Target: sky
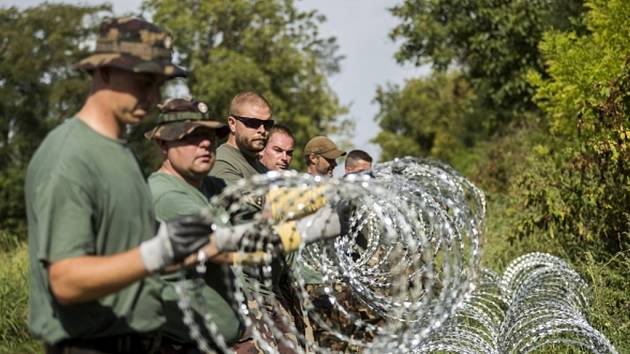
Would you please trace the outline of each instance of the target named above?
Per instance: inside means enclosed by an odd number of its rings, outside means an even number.
[[[355,129],[352,140],[352,148],[365,150],[378,160],[380,152],[379,146],[368,142],[378,134],[379,128],[374,119],[379,107],[373,101],[378,85],[384,86],[387,82],[402,85],[408,79],[428,74],[427,67],[419,68],[408,65],[402,66],[396,63],[394,56],[398,46],[388,38],[388,34],[396,25],[398,21],[386,10],[403,0],[297,0],[296,4],[299,9],[306,10],[316,9],[327,17],[327,21],[320,25],[320,32],[324,37],[335,36],[340,47],[339,53],[345,57],[341,64],[341,71],[328,78],[334,92],[336,92],[342,104],[349,106],[349,117],[355,121]],[[142,0],[115,0],[110,2],[116,15],[138,11]],[[0,0],[1,6],[15,6],[23,8],[44,2],[40,0]],[[92,0],[54,0],[48,2],[59,2],[89,4],[101,3],[104,1]]]

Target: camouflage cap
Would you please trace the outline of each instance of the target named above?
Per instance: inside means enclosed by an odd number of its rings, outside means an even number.
[[[192,99],[175,98],[166,100],[164,103],[158,105],[159,113],[157,125],[151,130],[145,133],[146,139],[154,139],[168,141],[174,141],[179,140],[201,127],[209,128],[215,130],[218,138],[221,139],[228,135],[229,130],[224,121],[210,118],[208,106],[203,102]]]
[[[324,136],[316,136],[310,140],[306,145],[304,151],[305,156],[311,153],[320,155],[328,159],[335,159],[346,154],[346,152],[340,150],[332,140]]]
[[[97,39],[95,51],[89,56],[80,61],[77,65],[78,68],[89,72],[99,67],[113,67],[139,73],[148,73],[165,75],[170,78],[187,76],[187,71],[172,63],[172,39],[170,34],[153,24],[141,18],[133,17],[122,17],[120,18],[106,18],[101,24]]]

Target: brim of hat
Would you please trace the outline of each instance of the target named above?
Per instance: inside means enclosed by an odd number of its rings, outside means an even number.
[[[130,55],[119,53],[98,53],[90,55],[75,65],[78,69],[90,72],[100,67],[112,67],[137,73],[146,73],[163,75],[170,79],[177,77],[185,77],[189,74],[186,70],[174,64],[167,60],[146,60]]]
[[[202,120],[195,121],[187,121],[173,122],[159,125],[144,134],[147,139],[157,139],[167,141],[174,141],[179,140],[190,134],[200,127],[210,128],[215,130],[218,139],[222,139],[226,137],[229,132],[229,129],[226,124],[218,121]]]
[[[324,153],[320,153],[320,155],[328,159],[335,159],[340,157],[346,155],[346,152],[335,148],[335,149],[328,151]]]

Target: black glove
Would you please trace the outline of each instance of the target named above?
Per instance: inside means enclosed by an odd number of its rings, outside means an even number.
[[[199,214],[193,214],[170,220],[160,224],[157,234],[151,239],[143,242],[140,246],[140,251],[146,270],[152,273],[160,270],[169,265],[179,263],[187,257],[207,244],[210,240],[209,236],[213,232],[211,223]]]
[[[174,219],[165,222],[168,234],[168,238],[173,252],[173,262],[178,263],[210,242],[209,236],[213,233],[212,224],[200,215],[196,215],[189,215]]]

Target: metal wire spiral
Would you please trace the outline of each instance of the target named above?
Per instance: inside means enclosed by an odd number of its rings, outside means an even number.
[[[291,172],[271,173],[242,181],[211,200],[212,207],[205,211],[210,221],[220,226],[255,220],[256,227],[241,244],[241,252],[264,251],[270,255],[263,266],[237,265],[233,267],[236,279],[227,281],[235,307],[263,350],[275,354],[281,344],[297,353],[316,352],[415,353],[438,352],[479,353],[527,353],[542,346],[559,344],[574,345],[593,352],[616,353],[611,344],[586,321],[581,311],[586,303],[586,285],[565,263],[555,257],[539,254],[528,255],[515,260],[502,277],[479,267],[479,247],[485,215],[485,200],[482,192],[450,167],[435,161],[405,158],[377,165],[373,177],[353,175],[341,179],[318,177]],[[350,211],[346,217],[347,228],[340,237],[303,247],[287,258],[277,252],[277,238],[272,227],[291,219],[309,206],[303,195],[309,190],[321,190],[327,203],[335,207],[343,204]],[[314,340],[298,328],[275,296],[274,269],[271,258],[280,259],[290,274],[292,288],[304,319],[328,335],[327,340]],[[205,314],[205,323],[201,324],[192,320],[190,301],[204,302],[199,292],[178,288],[184,318],[202,351],[212,352],[210,342],[223,351],[230,351],[209,314]],[[275,193],[284,196],[282,203],[270,197],[270,191],[288,191],[292,189],[305,193]],[[265,206],[274,203],[282,205],[271,218]],[[212,338],[202,336],[200,326],[205,326]],[[319,275],[319,282],[312,284],[312,274]]]

